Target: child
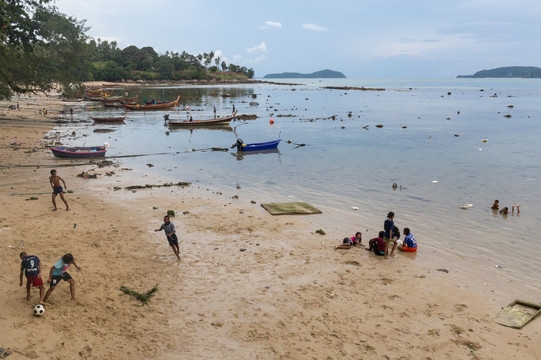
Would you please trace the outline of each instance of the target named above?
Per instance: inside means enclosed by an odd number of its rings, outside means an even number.
[[[20,279],[20,286],[24,285],[23,284],[23,272],[25,273],[27,280],[27,300],[30,300],[31,295],[30,294],[31,286],[39,287],[40,293],[40,299],[39,303],[43,305],[47,304],[43,301],[44,295],[44,289],[43,282],[41,276],[41,263],[38,257],[34,255],[29,255],[24,251],[20,253],[21,262]]]
[[[493,210],[498,210],[499,208],[499,200],[494,200],[494,202],[491,208]]]
[[[409,252],[416,252],[417,248],[417,244],[416,240],[413,235],[411,233],[409,228],[404,228],[403,232],[405,236],[403,243],[403,245],[399,245],[398,248],[400,251]]]
[[[365,248],[368,251],[373,251],[375,255],[379,256],[383,256],[385,254],[385,250],[386,244],[383,239],[385,231],[380,231],[378,235],[378,238],[374,238],[369,241],[369,246]]]
[[[389,212],[387,218],[384,222],[384,233],[385,251],[384,258],[387,258],[390,242],[393,242],[393,246],[391,251],[390,256],[393,256],[393,254],[397,246],[397,239],[395,239],[394,228],[394,212],[390,211],[392,212]]]
[[[159,231],[164,230],[169,244],[177,257],[177,261],[180,261],[179,249],[178,238],[177,238],[174,224],[170,222],[170,218],[167,214],[164,218],[164,222],[159,229],[155,229],[155,233]]]
[[[349,238],[347,237],[343,239],[343,244],[342,244],[338,246],[334,247],[334,250],[339,249],[348,249],[352,246],[358,245],[362,245],[362,234],[361,232],[357,232],[354,237]]]
[[[75,261],[72,254],[68,253],[61,258],[51,267],[48,280],[48,283],[50,283],[50,287],[45,295],[44,302],[48,302],[47,301],[50,295],[57,285],[59,284],[60,280],[68,281],[70,284],[70,288],[71,300],[76,300],[75,291],[75,280],[71,277],[67,271],[72,263],[78,270],[82,269],[75,263]]]
[[[49,177],[50,183],[51,186],[53,190],[52,197],[52,202],[54,207],[53,211],[57,210],[56,202],[55,200],[57,195],[60,194],[61,199],[65,203],[66,207],[66,211],[70,210],[68,204],[63,195],[64,191],[61,185],[60,186],[60,182],[61,180],[67,190],[67,186],[65,182],[61,177],[57,175],[56,170],[55,171],[54,169],[50,171],[51,176]]]

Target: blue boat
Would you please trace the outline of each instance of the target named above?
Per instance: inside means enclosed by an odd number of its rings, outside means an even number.
[[[56,146],[49,148],[53,153],[55,157],[68,158],[80,158],[101,157],[105,156],[106,150],[106,146],[81,147],[60,147]]]
[[[240,151],[259,151],[263,150],[276,149],[281,139],[265,142],[256,143],[244,144],[241,139],[238,140],[241,140],[237,142],[237,149]]]

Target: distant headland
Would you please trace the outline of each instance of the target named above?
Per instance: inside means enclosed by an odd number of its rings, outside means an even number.
[[[472,75],[458,75],[457,78],[541,78],[541,68],[537,67],[529,66],[511,66],[507,67],[502,67],[489,70],[485,70],[479,71]]]
[[[274,73],[265,75],[264,78],[275,78],[273,79],[280,78],[347,78],[344,74],[340,72],[327,69],[319,71],[309,74],[305,74],[294,72]]]

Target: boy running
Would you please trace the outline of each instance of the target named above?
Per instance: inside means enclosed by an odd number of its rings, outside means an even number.
[[[50,171],[51,176],[49,177],[50,183],[51,186],[53,190],[52,197],[52,202],[54,207],[53,211],[57,210],[56,200],[55,200],[57,195],[60,194],[61,199],[65,203],[66,207],[66,211],[70,210],[68,204],[63,195],[64,191],[61,185],[60,186],[60,182],[61,180],[67,190],[67,186],[64,180],[64,179],[57,175],[56,170],[55,171],[54,169]]]
[[[27,279],[27,300],[30,300],[31,296],[30,291],[32,286],[39,287],[40,293],[40,299],[39,303],[43,305],[47,304],[43,301],[44,295],[44,289],[43,282],[41,278],[41,263],[38,257],[34,255],[29,255],[25,252],[21,252],[20,255],[21,260],[20,281],[20,286],[24,285],[23,284],[23,272]]]
[[[167,214],[165,217],[164,215],[164,222],[159,229],[155,229],[155,233],[159,231],[164,230],[169,244],[177,257],[177,260],[180,261],[179,249],[178,238],[177,238],[174,224],[170,222],[170,218]]]
[[[75,263],[75,261],[72,254],[68,253],[58,260],[51,268],[49,274],[48,283],[50,283],[50,287],[47,292],[45,296],[44,301],[46,302],[52,292],[61,280],[68,281],[70,284],[70,288],[71,300],[76,300],[75,291],[75,280],[71,277],[67,271],[72,263],[78,270],[82,269]]]

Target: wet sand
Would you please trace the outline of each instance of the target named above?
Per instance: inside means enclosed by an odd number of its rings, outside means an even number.
[[[53,99],[42,97],[20,102],[21,111],[0,111],[0,150],[2,161],[0,184],[0,242],[3,249],[0,258],[5,267],[0,277],[2,312],[0,347],[12,351],[10,358],[59,359],[87,358],[92,359],[296,359],[313,358],[342,359],[536,359],[541,351],[540,341],[541,321],[537,319],[519,331],[495,324],[493,317],[503,305],[485,293],[471,288],[477,280],[437,269],[454,269],[445,257],[431,264],[419,263],[412,254],[397,254],[395,259],[385,261],[358,247],[347,250],[331,250],[345,236],[359,229],[345,229],[338,224],[325,237],[314,233],[317,228],[328,228],[326,215],[274,217],[263,211],[257,198],[232,199],[230,195],[193,186],[114,191],[113,187],[145,184],[149,181],[140,174],[115,166],[100,168],[94,166],[58,167],[70,161],[53,159],[42,138],[55,125],[51,118],[36,114],[38,109],[46,107],[52,115],[65,105]],[[64,253],[71,252],[82,269],[69,271],[76,281],[77,301],[70,300],[68,283],[61,283],[51,296],[43,317],[33,317],[32,309],[39,297],[36,289],[28,302],[24,286],[19,288],[20,251],[39,256],[43,264],[44,281],[48,270]],[[48,181],[50,166],[55,166],[73,193],[64,195],[73,210],[66,212],[58,198],[59,211],[53,212]],[[174,209],[182,259],[178,264],[163,234],[154,232],[167,209]],[[157,285],[159,290],[146,307],[118,290],[121,285],[143,293]],[[98,179],[86,179],[75,176],[84,170],[99,173]],[[16,164],[41,165],[26,167],[3,167]],[[364,234],[364,243],[376,234]]]

